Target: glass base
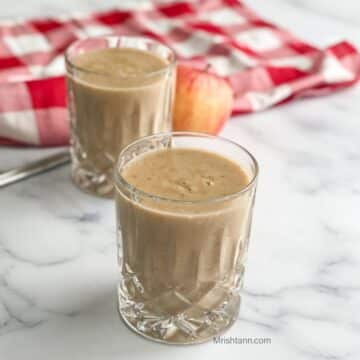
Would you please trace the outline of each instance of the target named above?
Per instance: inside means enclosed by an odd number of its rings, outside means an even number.
[[[87,193],[98,196],[103,197],[109,198],[113,198],[114,194],[114,187],[113,180],[108,178],[110,177],[105,174],[99,174],[95,173],[79,168],[74,168],[73,166],[72,173],[72,177],[73,181],[79,188]]]
[[[112,171],[107,173],[99,173],[87,170],[81,167],[77,160],[72,156],[72,179],[75,184],[83,191],[90,194],[102,197],[109,198],[113,198],[114,194],[114,186],[113,175]]]
[[[149,312],[146,308],[146,304],[127,301],[119,294],[118,299],[118,308],[121,318],[130,329],[136,333],[146,338],[160,343],[181,345],[202,343],[210,340],[222,334],[233,325],[238,317],[241,299],[239,294],[230,297],[222,303],[209,311],[200,308],[195,305],[176,315],[161,315]]]

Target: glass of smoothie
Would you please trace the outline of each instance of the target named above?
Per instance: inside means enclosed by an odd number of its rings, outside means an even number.
[[[231,141],[218,137],[197,133],[176,132],[149,136],[138,140],[124,148],[115,167],[115,191],[117,214],[118,253],[120,276],[118,288],[118,304],[121,317],[130,328],[145,337],[161,342],[177,344],[199,343],[219,335],[232,325],[238,316],[249,238],[258,171],[257,161],[246,149]]]
[[[150,39],[138,37],[112,36],[82,39],[72,44],[66,51],[66,59],[68,98],[68,106],[70,115],[72,170],[72,179],[82,190],[102,196],[112,196],[114,187],[113,176],[113,168],[120,151],[131,142],[140,137],[171,130],[171,122],[175,75],[175,57],[172,51],[160,43]]]

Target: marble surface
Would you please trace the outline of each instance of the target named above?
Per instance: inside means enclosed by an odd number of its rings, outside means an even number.
[[[360,358],[360,140],[360,86],[328,97],[301,101],[258,114],[231,119],[222,132],[223,136],[236,140],[251,150],[259,161],[261,170],[244,292],[244,299],[239,320],[226,335],[245,338],[271,338],[271,344],[257,345],[253,344],[231,345],[209,343],[190,347],[165,346],[146,341],[130,332],[120,321],[116,310],[115,291],[117,272],[115,249],[115,219],[113,202],[84,195],[70,183],[68,166],[0,190],[0,360],[38,359],[72,359],[76,360],[148,359],[220,358],[229,359],[334,359],[355,360]],[[291,29],[301,37],[321,46],[346,38],[360,46],[360,4],[355,0],[341,2],[333,0],[251,0],[252,6],[269,18]],[[0,18],[47,15],[110,7],[120,1],[85,0],[39,1],[29,0],[25,2],[0,2]],[[0,148],[0,171],[57,150],[26,150]]]

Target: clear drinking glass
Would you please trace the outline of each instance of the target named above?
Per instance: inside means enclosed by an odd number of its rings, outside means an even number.
[[[85,191],[102,196],[111,196],[113,192],[113,168],[121,149],[137,138],[152,134],[171,130],[171,122],[175,75],[175,55],[170,49],[160,43],[150,39],[138,37],[113,36],[82,39],[72,44],[66,51],[66,60],[68,95],[68,106],[70,115],[72,168],[72,177],[76,184]],[[107,48],[116,48],[142,50],[163,60],[165,66],[159,70],[131,74],[111,71],[107,68],[100,66],[89,68],[85,65],[79,65],[76,59],[80,55]],[[129,61],[128,66],[132,66],[133,62]]]
[[[218,137],[195,133],[176,132],[150,136],[137,140],[125,148],[121,153],[115,169],[115,191],[117,214],[118,255],[120,274],[118,289],[118,304],[121,317],[130,328],[145,337],[161,342],[177,344],[183,344],[203,342],[223,332],[233,324],[238,315],[240,304],[240,291],[242,287],[251,223],[258,171],[257,161],[246,149],[231,141]],[[127,163],[147,152],[165,148],[185,148],[206,150],[230,158],[245,171],[249,179],[249,184],[240,191],[226,196],[205,200],[194,201],[172,200],[146,193],[128,183],[122,176],[122,172]]]

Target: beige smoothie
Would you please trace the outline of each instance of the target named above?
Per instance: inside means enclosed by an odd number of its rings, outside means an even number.
[[[198,149],[162,149],[149,152],[128,163],[122,172],[123,179],[139,191],[135,196],[118,188],[116,194],[118,217],[122,239],[122,266],[123,280],[119,287],[120,307],[125,303],[122,312],[130,323],[133,315],[126,307],[133,302],[144,304],[143,312],[151,314],[158,318],[180,316],[185,319],[194,319],[185,323],[192,324],[196,332],[201,333],[203,324],[213,321],[219,327],[225,327],[230,320],[221,316],[216,320],[217,313],[225,306],[238,308],[239,297],[233,294],[241,287],[244,261],[245,261],[253,196],[253,192],[240,193],[250,182],[248,174],[236,163],[230,159],[214,153]],[[179,331],[180,324],[176,329],[169,327],[169,333],[163,336],[168,340],[181,342],[187,330]],[[208,330],[204,330],[205,334],[198,336],[209,336]]]
[[[83,189],[103,195],[110,194],[113,188],[112,177],[113,165],[122,148],[135,139],[147,135],[167,131],[171,128],[171,113],[173,90],[173,83],[171,73],[165,71],[169,64],[165,59],[146,51],[128,48],[107,48],[80,54],[73,58],[71,72],[68,76],[69,102],[72,135],[74,179]]]

